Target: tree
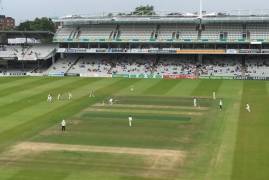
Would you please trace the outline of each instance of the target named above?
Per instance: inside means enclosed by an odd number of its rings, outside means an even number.
[[[134,12],[131,14],[136,15],[156,15],[156,13],[154,9],[154,6],[148,5],[144,6],[142,6],[136,7]]]
[[[18,26],[17,25],[16,30],[25,31],[47,31],[54,32],[56,31],[55,26],[51,19],[44,17],[42,18],[37,18],[33,21],[26,21],[22,23]]]

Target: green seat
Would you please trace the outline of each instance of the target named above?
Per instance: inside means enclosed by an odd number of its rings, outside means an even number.
[[[258,42],[262,42],[266,40],[263,39],[257,39]]]
[[[247,39],[240,39],[236,40],[239,42],[243,42]]]
[[[184,39],[183,41],[187,42],[191,42],[191,39]]]

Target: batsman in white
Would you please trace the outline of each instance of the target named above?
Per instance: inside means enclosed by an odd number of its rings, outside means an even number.
[[[198,98],[194,97],[193,102],[193,106],[196,107],[197,107],[197,99]]]
[[[251,109],[249,104],[246,104],[246,110],[249,112],[251,112]]]
[[[130,115],[128,119],[129,121],[129,127],[132,127],[132,123],[133,119],[131,115]]]

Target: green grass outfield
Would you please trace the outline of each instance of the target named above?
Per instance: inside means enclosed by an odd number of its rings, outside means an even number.
[[[85,78],[75,78],[26,77],[28,78],[0,78],[0,180],[139,180],[171,179],[177,180],[269,180],[269,81],[199,80],[119,79]],[[218,110],[218,100],[211,100],[213,91],[217,92],[217,98],[223,98],[224,104],[223,112]],[[67,120],[67,132],[61,133],[59,125],[63,118]],[[198,97],[199,108],[192,107],[192,100],[193,96]],[[134,119],[132,128],[128,127],[128,115],[132,115]],[[54,98],[54,103],[49,103],[45,100],[50,92]],[[106,103],[111,96],[116,100],[116,104],[111,106]],[[251,104],[252,112],[248,114],[244,108],[247,103]],[[92,88],[96,90],[95,98],[88,97]],[[57,102],[56,98],[58,93],[63,94],[63,99]],[[68,91],[73,93],[73,99],[69,101],[67,96]]]

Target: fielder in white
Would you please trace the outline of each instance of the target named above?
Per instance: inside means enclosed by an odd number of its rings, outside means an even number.
[[[91,90],[90,93],[90,97],[89,95],[90,98],[95,97],[94,90]]]
[[[128,121],[129,119],[129,127],[132,127],[132,123],[133,119],[132,116],[129,116]]]
[[[220,112],[221,110],[222,112],[223,107],[223,103],[222,98],[219,103]]]
[[[196,107],[197,107],[197,98],[194,98],[193,101],[193,106]]]
[[[57,98],[59,102],[61,99],[61,94],[60,95],[59,93]]]
[[[72,95],[69,91],[68,95],[68,99],[71,100],[73,96]]]
[[[214,90],[213,95],[213,100],[216,100],[216,92]]]
[[[62,131],[63,133],[66,129],[66,121],[64,120],[62,120],[61,125],[62,129],[61,127]]]
[[[246,104],[246,110],[249,112],[251,112],[251,109],[249,104]]]
[[[109,104],[112,105],[113,105],[113,98],[110,98],[109,100]]]
[[[52,97],[49,93],[47,100],[48,102],[52,102]]]

